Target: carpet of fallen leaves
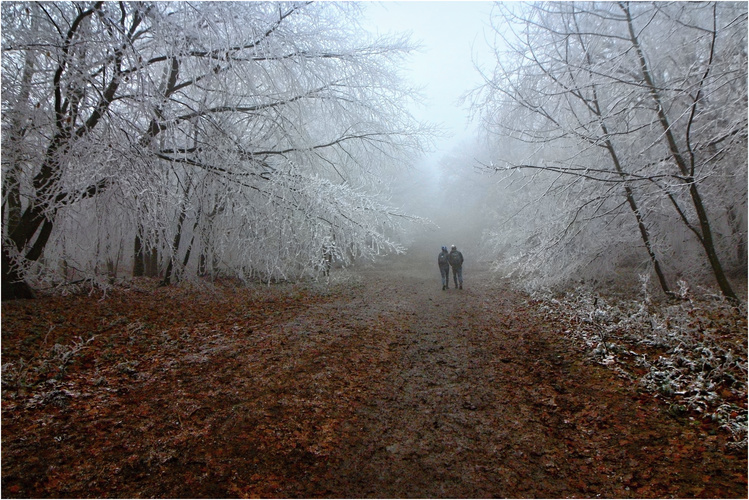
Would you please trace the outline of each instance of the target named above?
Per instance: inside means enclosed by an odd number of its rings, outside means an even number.
[[[245,288],[226,283],[158,287],[145,281],[107,291],[2,303],[2,497],[606,497],[747,497],[747,453],[728,446],[731,437],[720,426],[697,416],[670,412],[667,404],[590,359],[563,334],[566,327],[541,311],[539,302],[500,283],[484,270],[465,268],[466,289],[441,291],[437,270],[403,260],[368,268],[335,272],[330,283]]]

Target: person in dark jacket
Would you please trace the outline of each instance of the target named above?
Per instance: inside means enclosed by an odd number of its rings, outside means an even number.
[[[462,253],[458,251],[455,245],[452,245],[451,250],[448,256],[449,263],[452,268],[453,272],[453,276],[456,288],[463,289],[462,267],[464,260]],[[449,276],[448,279],[449,282]]]
[[[439,255],[438,256],[438,265],[440,270],[442,281],[442,290],[446,290],[449,286],[449,273],[450,269],[449,260],[449,256],[447,248],[443,246]]]

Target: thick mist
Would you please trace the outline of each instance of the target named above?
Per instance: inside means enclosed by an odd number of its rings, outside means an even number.
[[[400,171],[394,192],[393,203],[402,208],[404,212],[428,219],[431,223],[413,229],[406,237],[409,255],[434,261],[441,247],[455,245],[465,255],[467,268],[475,262],[491,260],[492,255],[488,253],[483,242],[486,230],[490,227],[491,207],[497,202],[490,194],[499,177],[481,169],[480,164],[489,153],[477,140],[466,140],[445,154],[432,156],[422,159],[416,166]]]

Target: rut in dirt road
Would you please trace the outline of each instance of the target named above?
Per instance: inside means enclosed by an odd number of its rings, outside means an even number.
[[[350,497],[523,497],[602,496],[606,497],[651,496],[710,496],[712,487],[719,497],[726,484],[703,484],[706,477],[725,475],[727,470],[742,465],[726,461],[717,445],[705,447],[699,456],[679,457],[680,463],[674,463],[666,446],[691,437],[692,431],[669,419],[654,400],[639,396],[604,368],[586,364],[542,318],[535,317],[526,297],[498,286],[486,272],[467,273],[465,289],[442,291],[427,269],[397,272],[380,269],[366,275],[367,286],[375,290],[366,295],[379,299],[366,305],[378,309],[383,321],[393,324],[386,344],[391,353],[388,365],[378,365],[379,372],[349,428],[332,494]],[[735,478],[725,477],[726,483],[742,488]]]

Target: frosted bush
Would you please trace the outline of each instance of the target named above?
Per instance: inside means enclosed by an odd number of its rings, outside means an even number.
[[[731,401],[746,400],[747,390],[746,317],[746,304],[735,307],[726,301],[707,300],[695,297],[684,283],[680,288],[680,296],[689,298],[676,303],[653,304],[647,295],[641,300],[606,300],[596,297],[592,292],[581,287],[560,297],[552,297],[548,291],[533,294],[546,318],[565,325],[564,332],[573,342],[583,345],[593,361],[610,367],[628,379],[637,380],[640,387],[684,409],[718,422],[739,442],[746,442],[747,410]],[[643,279],[643,291],[647,281]]]

